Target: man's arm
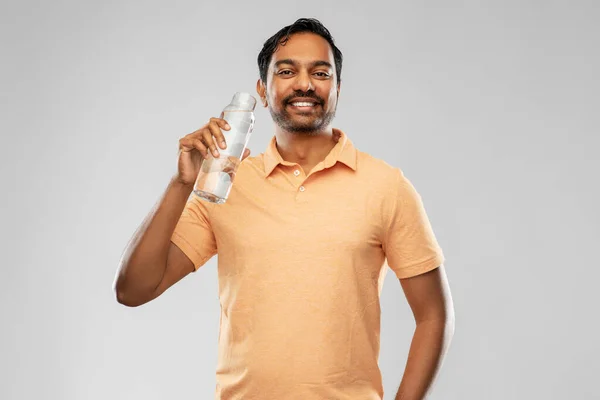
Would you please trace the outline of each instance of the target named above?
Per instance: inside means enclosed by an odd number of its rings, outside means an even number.
[[[122,257],[114,283],[114,288],[118,303],[133,307],[141,305],[154,299],[175,283],[194,270],[194,265],[180,249],[172,243],[170,239],[186,204],[188,198],[192,191],[192,187],[179,183],[174,177],[170,182],[163,196],[151,211],[131,239]]]
[[[399,280],[414,316],[416,325],[403,377],[395,400],[421,400],[426,398],[442,365],[444,357],[449,347],[454,331],[454,307],[444,267],[442,266],[421,275]]]

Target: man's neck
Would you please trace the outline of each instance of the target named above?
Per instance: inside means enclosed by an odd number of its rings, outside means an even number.
[[[305,134],[295,134],[284,131],[276,130],[276,147],[282,158],[286,161],[299,164],[304,169],[305,173],[309,173],[312,168],[320,162],[323,161],[330,152],[335,146],[338,138],[334,137],[332,127],[328,129],[311,135]]]

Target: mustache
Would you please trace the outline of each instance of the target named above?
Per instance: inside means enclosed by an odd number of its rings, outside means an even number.
[[[297,98],[307,100],[312,100],[320,104],[322,103],[321,99],[320,99],[317,97],[308,95],[304,95],[300,94],[301,95],[294,95],[287,98],[285,102],[287,104],[289,104],[292,99],[296,99]]]

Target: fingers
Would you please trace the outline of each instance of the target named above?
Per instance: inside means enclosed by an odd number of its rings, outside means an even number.
[[[250,153],[250,149],[246,148],[243,154],[241,159],[232,156],[228,157],[228,161],[224,166],[222,171],[230,175],[230,181],[233,182],[235,178],[237,169],[238,169],[239,165],[244,159],[248,157]]]
[[[244,152],[241,159],[242,161],[249,156],[251,151],[249,150],[251,149],[247,148],[244,151]]]
[[[335,143],[339,142],[339,141],[341,138],[341,133],[340,133],[336,131],[335,130],[333,134],[333,138],[335,142]]]
[[[230,176],[230,180],[232,183],[235,177],[235,173],[239,165],[240,161],[237,157],[229,156],[225,164],[222,171]]]
[[[180,148],[181,152],[187,152],[198,151],[205,160],[209,155],[207,146],[204,144],[202,136],[201,137],[198,131],[193,133],[189,134],[179,140]]]
[[[217,145],[222,149],[226,148],[225,138],[221,130],[222,129],[227,130],[231,129],[228,124],[224,119],[216,118],[211,118],[210,122],[208,123],[207,130],[203,133],[204,143],[206,143],[212,153],[214,157],[219,157],[219,153],[217,149]]]
[[[219,118],[211,118],[209,123],[196,131],[189,134],[179,140],[180,150],[185,152],[189,152],[195,150],[199,151],[203,158],[208,158],[209,152],[215,157],[219,157],[219,153],[217,149],[217,143],[221,149],[225,149],[227,147],[225,139],[221,129],[227,130],[231,129],[226,120]]]
[[[231,172],[236,170],[241,162],[242,161],[249,156],[250,152],[251,152],[249,148],[246,148],[240,160],[238,158],[234,156],[230,156],[227,158],[227,162],[224,166],[223,168],[224,172],[230,173]]]

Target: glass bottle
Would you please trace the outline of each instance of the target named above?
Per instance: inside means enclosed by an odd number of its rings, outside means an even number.
[[[242,156],[248,144],[253,129],[255,118],[254,111],[257,101],[252,95],[244,92],[236,92],[230,104],[225,107],[221,114],[220,118],[225,119],[231,128],[230,130],[221,130],[225,138],[227,148],[223,149],[217,146],[219,157],[215,158],[209,150],[209,156],[202,162],[198,176],[195,183],[193,193],[204,200],[219,204],[225,203],[229,194]]]

